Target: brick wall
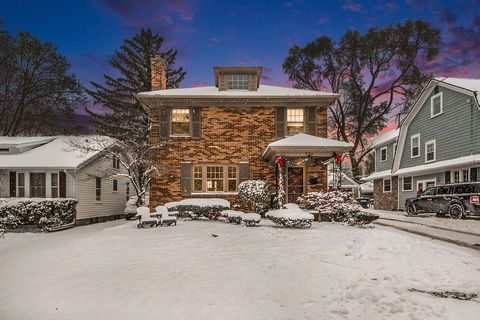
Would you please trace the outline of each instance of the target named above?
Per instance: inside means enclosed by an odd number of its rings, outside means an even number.
[[[159,139],[159,107],[151,107],[150,113],[151,129],[149,140],[149,144],[162,146],[154,153],[153,157],[159,168],[159,174],[151,179],[150,202],[151,208],[167,202],[181,199],[180,178],[180,162],[188,162],[206,164],[237,164],[245,161],[249,162],[250,179],[262,179],[268,182],[273,192],[275,188],[275,169],[273,164],[265,162],[260,156],[269,143],[278,140],[275,134],[275,107],[255,107],[249,106],[241,107],[214,106],[201,108],[201,135],[200,139],[184,138],[176,138],[165,140]],[[314,191],[325,190],[327,185],[327,175],[326,166],[312,165],[307,167],[307,191]],[[316,123],[317,136],[326,137],[327,129],[327,121],[326,108],[317,108]],[[231,195],[222,196],[213,195],[217,197],[222,197],[234,202],[237,196]],[[313,176],[317,177],[317,183],[310,185],[308,179]],[[211,193],[202,196],[212,197]]]
[[[374,205],[375,209],[382,210],[391,210],[393,211],[398,210],[398,177],[392,177],[392,188],[391,192],[383,192],[383,179],[374,180]]]

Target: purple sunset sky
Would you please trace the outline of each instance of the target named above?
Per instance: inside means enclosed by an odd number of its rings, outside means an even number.
[[[181,87],[213,85],[212,65],[260,65],[264,67],[264,84],[289,86],[287,78],[282,72],[281,65],[290,47],[294,44],[302,45],[323,34],[338,40],[345,31],[352,28],[364,32],[371,27],[400,22],[410,19],[425,19],[442,30],[442,42],[439,54],[433,62],[425,66],[425,70],[439,76],[480,77],[480,0],[451,1],[385,0],[308,1],[304,0],[269,1],[212,1],[179,0],[173,1],[151,0],[128,1],[121,0],[46,1],[5,1],[0,4],[0,19],[4,20],[5,28],[12,33],[21,30],[29,31],[42,40],[53,42],[72,64],[72,70],[88,88],[89,80],[102,81],[102,73],[111,72],[107,62],[124,37],[130,37],[141,28],[151,27],[165,38],[165,47],[178,49],[178,64],[184,66],[188,73]]]

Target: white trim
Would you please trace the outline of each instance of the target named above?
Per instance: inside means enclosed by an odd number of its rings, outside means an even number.
[[[418,134],[411,135],[410,140],[411,145],[410,152],[411,150],[410,157],[411,158],[415,158],[420,157],[421,151],[421,144],[420,133],[416,133]],[[413,140],[416,138],[418,138],[418,154],[414,156],[413,153]]]
[[[436,160],[436,139],[433,139],[426,142],[425,143],[425,163],[435,162]],[[431,160],[427,160],[428,150],[427,146],[431,144],[433,144],[433,159]]]
[[[392,159],[394,159],[396,154],[396,152],[397,142],[393,143],[392,155]]]
[[[380,148],[380,162],[384,162],[388,160],[388,146],[387,146]],[[385,160],[382,160],[382,155],[383,155],[382,153],[384,149],[385,151]]]
[[[411,176],[406,176],[401,178],[402,186],[402,192],[413,191],[413,177]],[[411,180],[411,188],[409,189],[404,189],[404,179],[406,178],[410,178]]]
[[[383,179],[383,183],[382,187],[383,193],[388,193],[392,192],[392,181],[391,177],[389,178],[385,178]],[[386,181],[389,180],[390,182],[390,189],[389,191],[385,191],[385,181]]]
[[[430,104],[431,104],[430,108],[431,114],[431,118],[434,118],[442,114],[443,114],[443,92],[439,92],[439,93],[432,96],[430,100]],[[433,100],[438,97],[440,98],[440,112],[436,114],[434,114],[433,104]]]
[[[430,182],[434,182],[434,186],[436,186],[437,185],[436,178],[432,178],[434,179],[417,180],[415,184],[415,191],[418,191],[418,184],[421,183],[422,185],[422,192],[426,190],[426,184]]]

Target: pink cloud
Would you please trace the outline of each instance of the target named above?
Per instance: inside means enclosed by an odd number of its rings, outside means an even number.
[[[349,0],[343,5],[343,9],[348,10],[354,12],[361,12],[363,9],[362,5],[354,0]]]

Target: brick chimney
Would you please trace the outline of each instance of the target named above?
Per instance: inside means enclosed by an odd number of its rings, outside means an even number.
[[[166,90],[166,71],[167,67],[163,59],[158,55],[154,57],[153,56],[150,60],[151,66],[151,83],[152,91],[161,90]]]

